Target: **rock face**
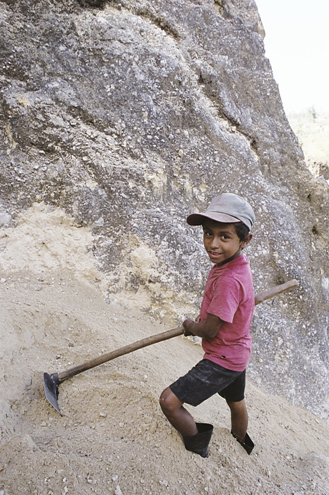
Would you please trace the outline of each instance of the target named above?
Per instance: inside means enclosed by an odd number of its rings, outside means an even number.
[[[185,216],[194,210],[203,209],[214,195],[225,191],[239,193],[253,205],[257,218],[253,240],[247,252],[252,264],[256,292],[295,277],[300,281],[300,289],[257,307],[253,324],[254,350],[249,372],[254,381],[328,418],[328,304],[329,296],[328,225],[329,188],[326,180],[312,176],[305,166],[302,152],[285,116],[270,64],[264,54],[263,29],[254,0],[189,0],[51,1],[0,1],[1,57],[0,224],[4,230],[15,225],[17,215],[37,202],[62,209],[74,218],[77,226],[88,226],[93,233],[95,258],[107,277],[109,302],[118,293],[125,291],[128,299],[141,293],[148,295],[147,309],[160,317],[173,316],[178,320],[197,311],[209,264],[204,255],[199,229],[186,226]]]

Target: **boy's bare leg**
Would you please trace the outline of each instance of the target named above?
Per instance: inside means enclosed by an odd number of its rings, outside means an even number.
[[[237,402],[232,402],[227,400],[227,403],[230,408],[231,412],[231,428],[234,435],[242,442],[246,441],[245,440],[248,424],[248,416],[245,399],[241,401]]]
[[[160,405],[164,414],[172,425],[183,437],[187,437],[195,435],[198,433],[198,429],[194,420],[190,413],[183,407],[183,404],[171,390],[168,386],[162,393],[160,397]]]

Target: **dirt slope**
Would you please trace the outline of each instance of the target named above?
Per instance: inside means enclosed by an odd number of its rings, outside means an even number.
[[[185,450],[180,438],[163,417],[158,404],[158,397],[165,386],[192,367],[202,355],[201,347],[181,337],[140,350],[77,376],[60,385],[59,403],[64,416],[59,415],[45,399],[42,380],[43,372],[61,371],[103,353],[175,326],[173,321],[158,321],[143,313],[122,295],[106,302],[104,295],[105,279],[97,270],[88,247],[90,236],[88,230],[75,228],[57,209],[46,218],[41,208],[25,213],[16,229],[4,229],[0,232],[1,382],[0,420],[1,428],[0,471],[0,495],[124,494],[246,494],[327,495],[329,491],[329,425],[306,410],[294,407],[281,398],[267,394],[248,381],[247,393],[250,421],[249,432],[257,447],[249,457],[230,435],[230,422],[227,407],[222,399],[215,397],[192,411],[197,420],[215,424],[209,459],[204,459]]]

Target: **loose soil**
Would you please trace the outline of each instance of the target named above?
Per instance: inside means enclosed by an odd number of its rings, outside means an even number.
[[[230,420],[228,408],[220,397],[214,397],[198,407],[189,409],[198,421],[213,423],[214,429],[209,458],[205,459],[185,450],[180,437],[163,416],[158,403],[159,394],[167,385],[190,369],[202,356],[201,347],[182,336],[139,350],[76,376],[60,385],[59,394],[60,416],[45,399],[42,376],[44,372],[61,371],[109,351],[176,326],[174,320],[159,321],[130,303],[129,294],[106,297],[106,278],[98,271],[90,249],[92,239],[89,230],[79,228],[62,212],[37,205],[20,217],[17,227],[0,230],[1,378],[0,420],[1,428],[0,469],[0,495],[58,495],[205,494],[240,494],[327,495],[329,491],[329,424],[306,410],[293,406],[281,397],[267,394],[248,380],[247,399],[250,420],[249,433],[256,446],[250,457],[230,434]]]

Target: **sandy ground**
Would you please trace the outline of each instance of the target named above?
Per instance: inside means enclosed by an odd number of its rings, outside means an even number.
[[[201,348],[186,338],[178,337],[132,353],[76,376],[60,385],[59,403],[63,416],[59,415],[45,399],[42,376],[44,372],[62,371],[104,353],[148,336],[170,329],[171,321],[158,321],[122,299],[107,301],[104,296],[106,281],[97,270],[90,250],[91,236],[87,229],[76,228],[71,220],[58,210],[51,211],[37,207],[23,215],[16,229],[0,229],[1,381],[0,419],[1,429],[0,468],[0,495],[18,495],[161,494],[246,494],[329,495],[329,425],[320,418],[301,408],[294,407],[282,398],[267,394],[248,381],[247,392],[250,424],[249,433],[256,446],[250,457],[230,434],[230,420],[227,406],[221,398],[214,397],[199,407],[190,409],[197,420],[215,424],[209,457],[205,459],[184,449],[181,439],[162,415],[157,398],[165,387],[195,364],[202,356]]]

